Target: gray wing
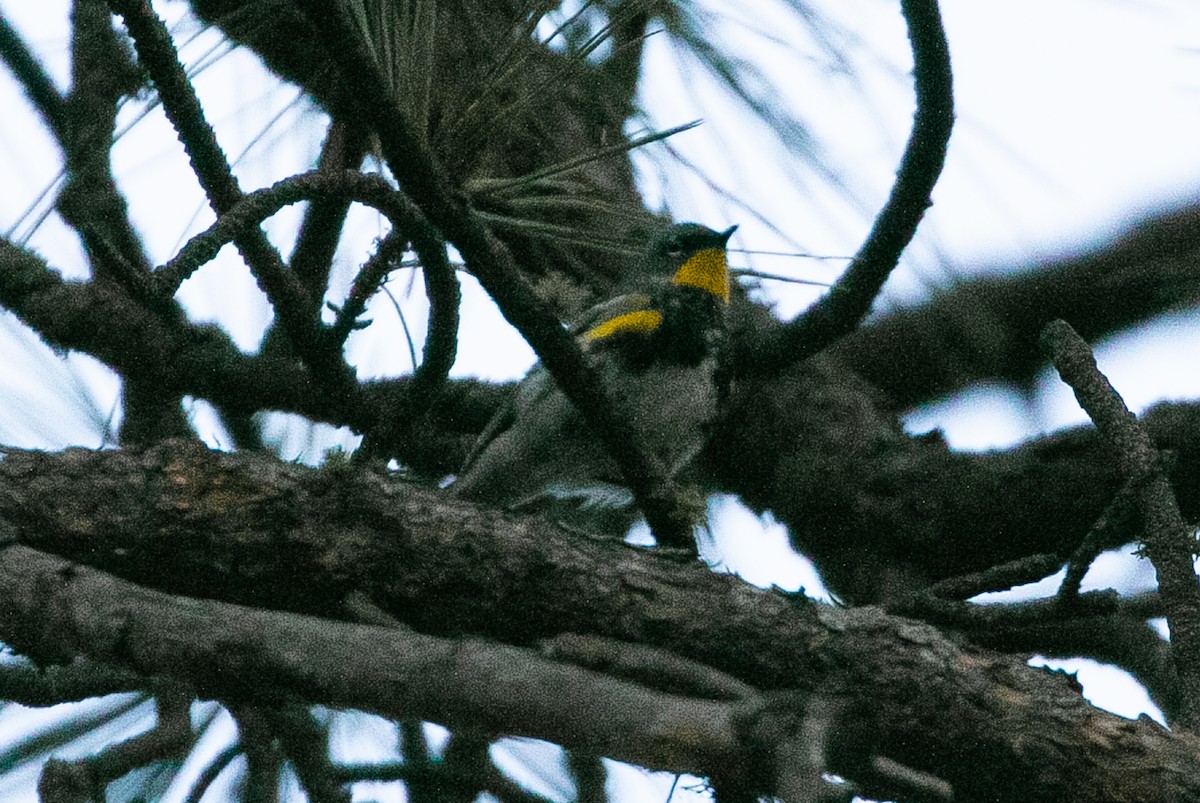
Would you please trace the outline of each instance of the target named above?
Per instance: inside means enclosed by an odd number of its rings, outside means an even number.
[[[510,398],[494,415],[476,441],[451,489],[465,498],[494,503],[514,503],[539,492],[550,482],[584,479],[597,473],[598,461],[608,462],[601,453],[599,457],[592,439],[582,430],[582,418],[540,364],[533,367]],[[628,313],[646,309],[651,299],[643,293],[626,293],[592,307],[573,322],[569,330],[578,337],[600,323]]]
[[[464,462],[454,486],[460,493],[472,484],[468,479],[474,471],[477,475],[480,459],[489,449],[495,447],[499,438],[512,429],[518,418],[519,410],[526,410],[535,405],[538,400],[554,390],[553,382],[541,365],[537,363],[520,383],[506,402],[500,406],[478,437]]]

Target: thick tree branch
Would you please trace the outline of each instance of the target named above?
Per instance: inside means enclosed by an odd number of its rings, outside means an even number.
[[[87,661],[76,664],[41,669],[31,666],[9,665],[0,668],[0,699],[37,707],[77,701],[122,692],[146,690],[153,683],[149,679],[123,669]]]
[[[611,731],[653,711],[677,723],[697,705],[609,679],[581,681],[573,667],[545,666],[524,650],[479,642],[479,637],[525,644],[541,636],[575,631],[651,645],[726,672],[753,686],[812,691],[819,685],[847,701],[829,750],[832,771],[852,778],[868,774],[877,755],[952,784],[957,799],[1092,801],[1154,798],[1184,800],[1200,793],[1200,751],[1190,737],[1169,734],[1145,720],[1135,724],[1090,708],[1063,678],[1025,667],[1022,660],[954,646],[932,628],[869,610],[822,607],[611,542],[562,531],[551,523],[438,503],[441,498],[363,471],[307,469],[248,455],[218,455],[184,444],[167,444],[142,456],[74,451],[55,456],[11,451],[0,464],[0,515],[20,539],[88,559],[161,587],[300,611],[337,613],[349,589],[360,591],[417,630],[352,625],[171,597],[13,546],[0,554],[0,636],[42,660],[81,652],[146,673],[169,672],[210,693],[246,697],[281,690],[313,701],[550,738],[568,745],[658,766],[712,768],[713,746],[732,743],[713,731],[725,708],[707,708],[689,746]],[[545,691],[566,677],[586,688],[587,702]],[[437,679],[448,677],[466,683],[461,700]],[[597,721],[558,720],[567,712],[597,714]],[[607,700],[622,714],[610,724]]]
[[[941,289],[917,307],[891,312],[851,334],[831,349],[831,356],[881,389],[895,409],[904,409],[954,393],[974,383],[999,380],[1028,387],[1046,363],[1037,345],[1042,327],[1055,318],[1069,319],[1082,336],[1092,342],[1174,310],[1200,303],[1200,207],[1187,207],[1140,221],[1111,242],[1099,244],[1086,251],[1036,263],[993,265],[983,270],[971,265],[945,265],[947,275],[978,274]]]
[[[1058,433],[1004,451],[976,454],[953,451],[934,433],[917,439],[905,433],[871,389],[835,361],[822,354],[776,379],[739,382],[731,414],[709,443],[713,487],[736,493],[752,508],[771,512],[786,524],[796,548],[815,559],[828,586],[849,602],[892,601],[935,582],[1035,554],[1071,555],[1124,482],[1105,445],[1090,427]],[[1148,428],[1160,448],[1173,450],[1176,460],[1169,473],[1178,489],[1194,488],[1200,480],[1200,411],[1194,405],[1161,405],[1146,414]],[[1126,523],[1107,531],[1106,550],[1136,540],[1137,532]],[[1200,500],[1188,491],[1179,497],[1185,518],[1200,519]]]
[[[884,577],[908,574],[913,582],[897,589],[902,596],[933,582],[1033,554],[1067,555],[1073,552],[1124,482],[1094,431],[1074,431],[1032,441],[1010,451],[981,455],[955,453],[935,438],[909,438],[863,383],[835,363],[820,357],[776,379],[740,382],[733,411],[710,445],[711,488],[737,493],[751,506],[772,511],[787,524],[796,547],[816,560],[827,582],[845,599],[860,602],[893,598]],[[16,313],[54,347],[89,352],[127,376],[156,375],[169,387],[237,409],[283,410],[369,432],[403,406],[409,379],[364,384],[352,399],[338,399],[320,391],[296,363],[243,355],[221,332],[208,328],[175,330],[115,290],[65,282],[37,256],[0,241],[0,303]],[[509,388],[456,379],[442,393],[427,432],[435,444],[423,469],[433,474],[454,472],[469,445]],[[1179,488],[1200,483],[1200,409],[1174,404],[1150,411],[1146,423],[1159,446],[1177,454],[1170,475]],[[1186,518],[1200,518],[1198,501],[1188,494],[1180,496]],[[1133,540],[1135,534],[1118,526],[1106,548]]]
[[[443,639],[400,629],[348,624],[210,601],[173,597],[16,545],[0,552],[4,641],[35,655],[91,654],[116,660],[139,671],[172,675],[193,684],[203,695],[268,702],[280,692],[333,706],[359,708],[397,719],[413,718],[493,732],[530,736],[579,747],[651,767],[675,767],[698,772],[728,762],[734,748],[730,705],[654,693],[634,685],[537,657],[531,651],[467,639]]]

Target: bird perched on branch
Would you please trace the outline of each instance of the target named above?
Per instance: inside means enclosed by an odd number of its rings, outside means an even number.
[[[625,285],[635,288],[586,311],[571,327],[615,403],[629,419],[644,448],[648,448],[674,478],[682,474],[703,447],[728,391],[726,311],[731,296],[725,247],[736,226],[719,233],[693,222],[671,225],[655,238]],[[500,410],[481,434],[451,489],[459,497],[509,509],[547,511],[593,530],[624,534],[638,514],[617,466],[583,418],[542,366],[536,365],[518,386],[511,401]]]

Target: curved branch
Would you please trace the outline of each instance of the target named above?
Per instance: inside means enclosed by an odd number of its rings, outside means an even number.
[[[444,386],[457,354],[461,293],[456,272],[447,255],[445,243],[434,228],[426,223],[411,230],[411,243],[421,262],[430,311],[422,362],[415,372],[406,402],[406,416],[416,421],[432,403]]]
[[[152,77],[165,111],[189,157],[193,171],[204,190],[214,211],[220,216],[232,209],[244,196],[211,127],[206,120],[196,94],[180,61],[169,33],[150,5],[149,0],[109,0],[110,7],[123,18],[142,65]],[[309,295],[294,273],[287,270],[278,252],[258,227],[254,226],[238,232],[235,242],[259,284],[270,300],[282,325],[303,359],[325,383],[342,390],[354,379],[338,354],[321,347],[319,321]]]
[[[175,293],[181,284],[202,266],[213,259],[223,246],[238,239],[245,232],[251,230],[286,206],[312,199],[334,199],[360,203],[375,209],[387,217],[392,226],[402,232],[428,226],[418,208],[381,177],[351,170],[337,171],[316,170],[286,178],[266,188],[246,194],[222,213],[216,222],[203,232],[192,237],[174,257],[155,271],[156,281],[169,293]]]
[[[357,318],[365,311],[366,303],[379,287],[406,243],[411,245],[423,270],[425,288],[430,307],[422,362],[415,370],[406,403],[406,415],[417,419],[444,385],[457,354],[461,296],[456,272],[446,253],[446,245],[435,228],[431,226],[415,208],[397,209],[390,218],[395,228],[380,243],[376,251],[356,276],[346,302],[331,330],[333,341],[341,345],[355,327]]]
[[[943,167],[954,118],[950,56],[936,0],[900,0],[913,53],[916,110],[913,127],[890,196],[877,217],[868,236],[844,274],[821,300],[764,344],[754,344],[754,350],[738,356],[739,372],[773,375],[818,352],[856,328],[870,310],[873,301],[915,233],[926,209],[931,205],[931,194]]]
[[[160,285],[171,294],[196,270],[214,257],[222,247],[287,206],[310,198],[362,203],[375,209],[387,217],[394,230],[407,236],[422,262],[430,305],[429,325],[425,346],[425,356],[411,383],[406,407],[413,415],[426,408],[445,381],[456,355],[460,297],[457,276],[446,254],[444,241],[416,206],[379,176],[364,174],[352,170],[338,171],[317,170],[287,178],[265,189],[245,195],[214,224],[190,240],[173,259],[155,273]],[[358,276],[348,301],[331,332],[332,341],[340,347],[371,294],[387,271],[399,241],[388,237]]]

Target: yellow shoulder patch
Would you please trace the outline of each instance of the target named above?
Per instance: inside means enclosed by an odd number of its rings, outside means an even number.
[[[586,331],[583,336],[585,342],[595,342],[621,333],[649,334],[656,330],[661,324],[663,316],[661,312],[651,309],[630,312],[616,316],[597,325]]]

